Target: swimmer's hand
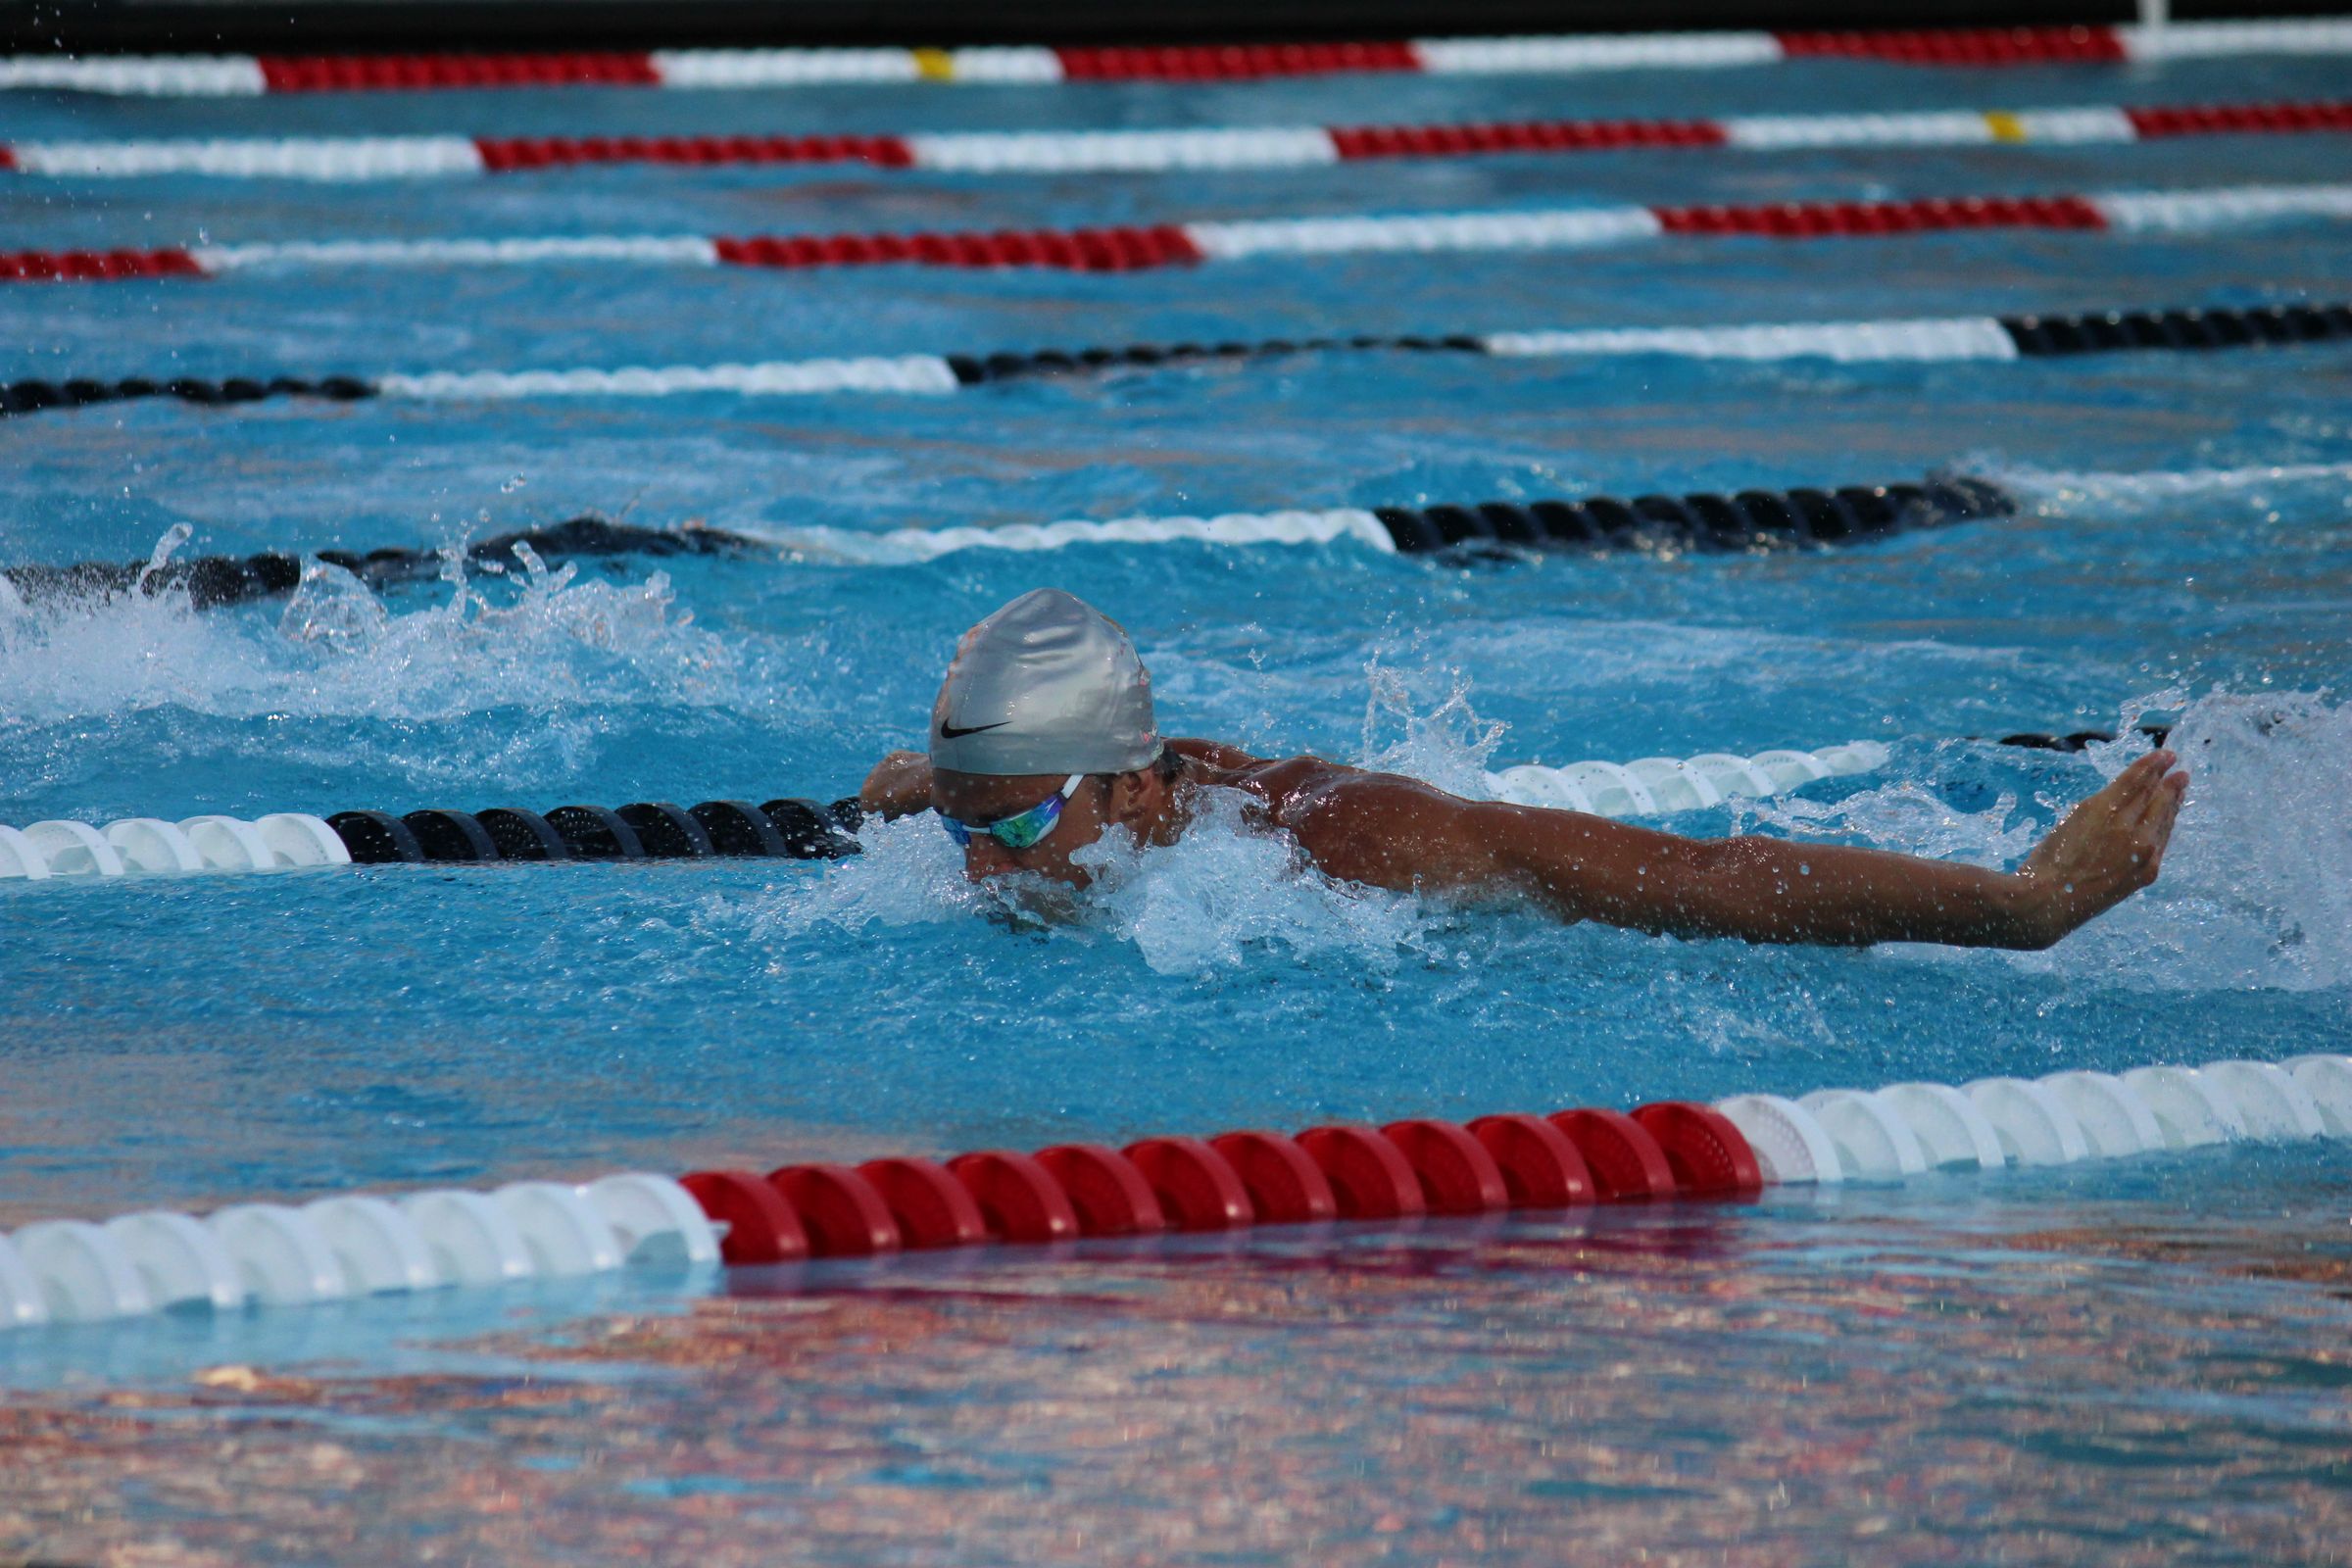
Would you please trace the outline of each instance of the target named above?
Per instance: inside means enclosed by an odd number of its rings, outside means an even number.
[[[2156,879],[2188,781],[2186,773],[2174,771],[2175,753],[2162,749],[2134,761],[2105,787],[2077,807],[2029,856],[2015,875],[2021,891],[2017,911],[2033,946],[2048,947]]]
[[[886,819],[893,819],[931,808],[931,766],[925,754],[911,751],[896,751],[887,755],[869,773],[858,793],[859,805],[869,813],[878,813]]]

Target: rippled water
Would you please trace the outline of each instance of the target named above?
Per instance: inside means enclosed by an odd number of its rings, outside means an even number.
[[[931,825],[878,827],[847,863],[439,868],[0,890],[0,1221],[331,1191],[1060,1141],[2351,1049],[2352,441],[2343,348],[2014,365],[1826,367],[1342,357],[982,389],[939,401],[687,399],[561,407],[128,407],[0,421],[0,561],[448,543],[581,512],[793,535],[1046,519],[1988,474],[2026,499],[2022,515],[1833,553],[1435,565],[1354,548],[1099,547],[862,566],[805,555],[473,573],[371,598],[323,568],[288,603],[198,613],[177,597],[0,607],[0,819],[846,794],[880,751],[913,743],[956,632],[1041,582],[1085,594],[1135,633],[1172,731],[1376,763],[1474,792],[1489,765],[1882,740],[1885,769],[1670,825],[1825,837],[2005,865],[2131,750],[2063,757],[1969,740],[2173,713],[2193,788],[2158,888],[2047,954],[1778,951],[1573,928],[1337,887],[1221,818],[1170,852],[1122,857],[1075,923],[993,920]],[[1254,1239],[1248,1246],[595,1286],[12,1336],[0,1352],[0,1556],[202,1562],[974,1561],[2338,1561],[2345,1521],[2345,1154],[2313,1146],[1516,1227]],[[2294,225],[2217,239],[1960,234],[1834,246],[1735,241],[1580,254],[1256,263],[1135,277],[527,271],[0,290],[0,377],[600,366],[1340,332],[1733,321],[2340,297],[2345,231]],[[870,228],[1558,204],[2154,187],[2334,177],[2341,144],[2318,135],[2071,148],[1740,156],[1652,152],[1239,174],[982,180],[868,172],[611,170],[363,191],[169,180],[0,188],[0,221],[26,246],[386,235]],[[1709,76],[882,94],[456,94],[203,104],[0,102],[0,137],[305,129],[697,130],[1416,120],[2341,97],[2339,65],[2274,63],[1985,74],[1824,65]]]

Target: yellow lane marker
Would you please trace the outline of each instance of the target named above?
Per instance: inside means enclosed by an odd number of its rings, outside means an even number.
[[[2024,142],[2030,139],[2027,127],[2016,114],[2001,112],[1985,112],[1983,118],[1990,129],[1995,140],[2005,142]]]
[[[935,48],[917,48],[910,51],[920,78],[934,81],[949,81],[954,79],[954,59],[948,51]]]

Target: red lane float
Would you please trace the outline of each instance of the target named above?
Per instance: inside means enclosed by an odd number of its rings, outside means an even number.
[[[1763,1181],[1758,1161],[1748,1144],[1727,1116],[1709,1106],[1684,1102],[1661,1102],[1638,1107],[1630,1118],[1652,1136],[1664,1155],[1680,1192],[1687,1196],[1750,1195],[1761,1192]]]
[[[1151,1137],[1116,1151],[1097,1144],[1064,1144],[1026,1153],[999,1150],[965,1153],[943,1163],[917,1158],[787,1165],[763,1178],[732,1170],[693,1172],[679,1183],[711,1219],[727,1225],[720,1255],[729,1263],[757,1264],[997,1243],[1023,1244],[1323,1222],[1566,1208],[1600,1201],[1754,1195],[1764,1185],[1759,1159],[1735,1124],[1713,1107],[1662,1101],[1630,1113],[1584,1107],[1548,1115],[1491,1114],[1463,1126],[1433,1118],[1406,1118],[1378,1127],[1326,1124],[1294,1136],[1246,1129],[1208,1139]]]
[[[978,1245],[990,1241],[989,1226],[971,1193],[945,1167],[934,1161],[911,1158],[883,1158],[865,1162],[856,1169],[883,1198],[907,1249],[932,1249]]]
[[[1221,1153],[1202,1140],[1180,1137],[1147,1139],[1128,1146],[1125,1152],[1151,1185],[1178,1231],[1209,1231],[1247,1227],[1255,1221],[1255,1213],[1243,1180]]]
[[[1352,1220],[1399,1218],[1423,1214],[1427,1206],[1419,1177],[1398,1147],[1371,1127],[1335,1125],[1307,1129],[1297,1136],[1298,1145],[1320,1166],[1334,1193],[1340,1218]]]
[[[1773,34],[1785,58],[1853,58],[1918,65],[1976,67],[2005,67],[2047,64],[2118,64],[2129,59],[2121,36],[2109,25],[2082,25],[2004,28],[1814,32],[1781,31]]]
[[[815,1163],[779,1168],[765,1178],[797,1212],[808,1241],[809,1255],[816,1257],[860,1256],[898,1251],[902,1246],[901,1233],[884,1198],[858,1171],[836,1164]]]
[[[1444,125],[1335,127],[1327,132],[1340,160],[1350,161],[1399,157],[1444,157],[1511,152],[1540,152],[1639,147],[1693,147],[1725,145],[1729,138],[1722,124],[1700,121],[1590,121]]]
[[[1336,1197],[1320,1166],[1295,1140],[1273,1132],[1236,1131],[1208,1141],[1239,1174],[1259,1221],[1270,1224],[1313,1223],[1335,1219],[1339,1213]]]
[[[1132,1159],[1101,1145],[1064,1145],[1038,1151],[1035,1160],[1065,1190],[1076,1215],[1080,1234],[1090,1237],[1145,1235],[1163,1232],[1169,1224],[1152,1185]]]
[[[1510,1205],[1506,1183],[1498,1164],[1480,1141],[1463,1127],[1434,1119],[1407,1119],[1384,1125],[1380,1133],[1402,1152],[1419,1181],[1428,1212],[1460,1216],[1500,1210]]]
[[[1599,1195],[1584,1156],[1564,1133],[1543,1118],[1521,1114],[1498,1114],[1482,1117],[1468,1124],[1468,1130],[1492,1155],[1502,1176],[1512,1208],[1554,1208],[1592,1203]]]
[[[796,1211],[775,1187],[753,1173],[737,1170],[693,1172],[680,1178],[680,1185],[701,1206],[710,1219],[729,1227],[721,1243],[721,1258],[725,1263],[751,1265],[793,1261],[808,1256],[808,1240]]]
[[[2352,105],[2338,103],[2166,108],[2127,108],[2122,111],[2140,138],[2240,133],[2302,133],[2314,131],[2352,130]]]
[[[1081,1235],[1078,1216],[1066,1192],[1037,1160],[1026,1154],[1003,1151],[968,1153],[949,1161],[947,1168],[970,1193],[988,1226],[992,1240],[1009,1243],[1043,1243],[1072,1240]]]
[[[58,281],[97,281],[172,276],[206,276],[192,253],[183,249],[153,250],[0,252],[0,280]]]
[[[1409,42],[1399,40],[1375,42],[1169,46],[1060,47],[1053,50],[1065,81],[1153,80],[1179,82],[1241,81],[1338,74],[1418,72],[1422,66]]]
[[[662,79],[651,55],[639,52],[566,52],[557,53],[390,55],[384,56],[261,56],[257,61],[268,91],[274,93],[601,85],[657,86]]]
[[[1180,224],[1049,230],[892,233],[775,237],[719,237],[713,242],[718,262],[733,266],[792,269],[906,263],[963,268],[1034,267],[1095,271],[1123,271],[1199,263],[1203,255]]]
[[[859,163],[892,168],[911,168],[915,160],[909,144],[900,136],[731,136],[704,135],[658,137],[557,136],[472,139],[486,171],[497,172],[597,164],[641,163],[684,166]]]
[[[1930,198],[1870,202],[1810,202],[1734,206],[1701,206],[1649,209],[1667,233],[1690,235],[1740,235],[1785,238],[1851,237],[1976,228],[2030,227],[2064,229],[2103,229],[2107,220],[2090,200],[2073,194],[2048,197]]]
[[[1574,1145],[1584,1159],[1602,1202],[1674,1198],[1679,1190],[1671,1165],[1653,1136],[1633,1118],[1612,1109],[1582,1108],[1555,1113],[1546,1119]]]

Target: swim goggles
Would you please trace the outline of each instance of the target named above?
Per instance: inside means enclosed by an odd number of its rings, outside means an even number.
[[[987,835],[1010,850],[1023,850],[1035,846],[1051,833],[1064,807],[1086,775],[1074,772],[1057,792],[1027,810],[985,824],[967,824],[942,814],[941,820],[949,836],[960,847],[968,846],[974,835]]]

